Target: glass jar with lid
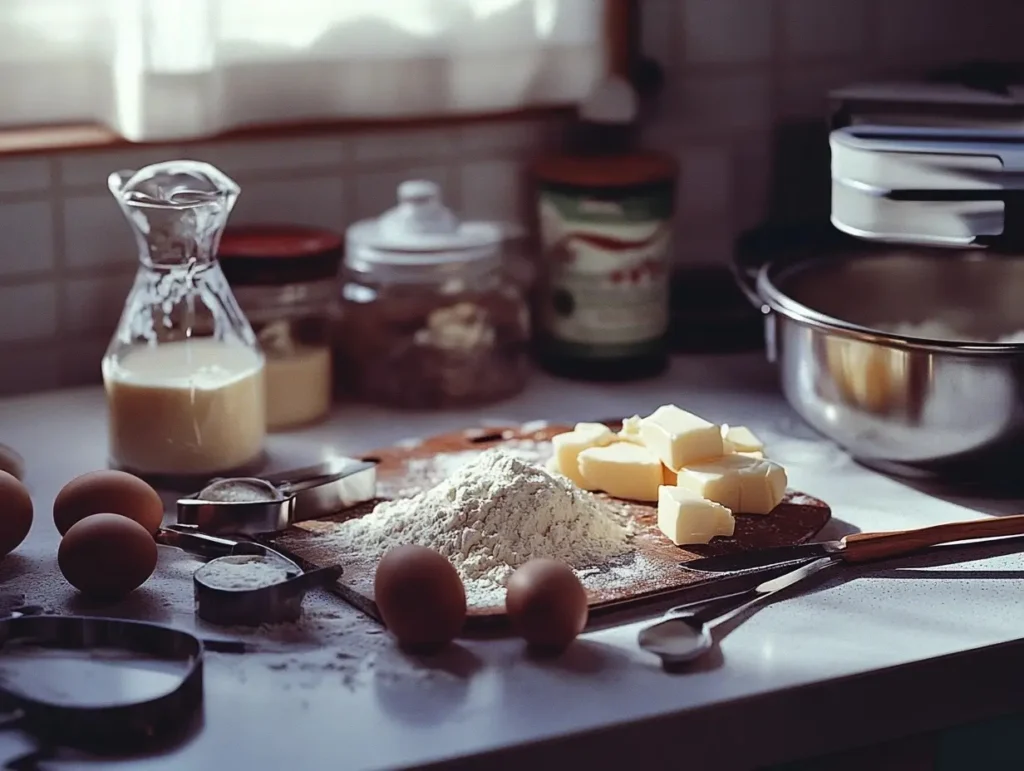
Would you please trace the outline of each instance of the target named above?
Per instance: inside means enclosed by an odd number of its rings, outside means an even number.
[[[329,231],[298,226],[265,225],[228,228],[221,241],[219,251],[220,262],[237,299],[254,330],[265,357],[266,415],[268,430],[279,431],[314,423],[329,415],[332,398],[332,374],[333,370],[331,340],[337,309],[336,278],[342,251],[342,236]]]
[[[380,217],[355,223],[348,231],[342,277],[342,331],[336,348],[351,389],[362,399],[389,406],[416,409],[443,408],[477,405],[510,397],[524,388],[530,369],[529,350],[530,324],[528,307],[520,285],[506,274],[502,253],[503,229],[496,223],[462,222],[443,204],[438,186],[428,181],[407,181],[398,187],[398,205]]]

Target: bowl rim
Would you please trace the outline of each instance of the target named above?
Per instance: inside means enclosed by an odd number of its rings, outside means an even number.
[[[786,274],[802,269],[821,267],[823,261],[818,258],[802,255],[795,258],[770,260],[757,270],[756,289],[766,312],[773,312],[792,320],[820,330],[863,342],[911,352],[927,352],[968,356],[1024,356],[1024,341],[1017,343],[962,341],[948,341],[899,334],[846,321],[813,309],[789,296],[778,286],[778,280]],[[910,250],[915,259],[965,261],[1023,259],[1017,256],[991,255],[983,251],[943,250],[921,250],[917,248]],[[841,262],[877,258],[884,259],[885,255],[843,254],[829,257],[824,261],[831,265]]]

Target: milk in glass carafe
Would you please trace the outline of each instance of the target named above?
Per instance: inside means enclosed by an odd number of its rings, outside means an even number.
[[[131,225],[138,245],[140,265],[117,328],[101,364],[108,403],[111,465],[146,477],[181,483],[253,468],[262,460],[265,431],[264,358],[255,336],[234,297],[215,257],[222,233],[240,188],[224,174],[208,164],[190,161],[171,161],[109,175],[108,185]]]

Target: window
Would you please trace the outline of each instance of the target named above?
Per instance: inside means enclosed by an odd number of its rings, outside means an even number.
[[[103,123],[133,142],[201,137],[253,124],[339,119],[371,120],[486,113],[579,101],[603,69],[602,0],[173,0],[2,0],[0,10],[0,123],[10,126],[78,122]]]

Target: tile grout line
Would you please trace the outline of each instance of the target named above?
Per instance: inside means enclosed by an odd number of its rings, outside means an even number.
[[[69,317],[66,270],[67,266],[66,243],[66,230],[64,226],[65,209],[62,183],[62,168],[59,156],[51,155],[46,157],[50,168],[51,186],[50,192],[52,239],[54,254],[54,277],[56,296],[56,343],[60,346],[68,331]],[[62,384],[64,380],[64,367],[63,354],[60,355],[59,376]]]

